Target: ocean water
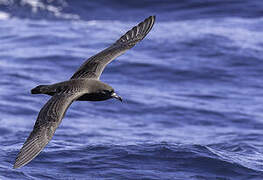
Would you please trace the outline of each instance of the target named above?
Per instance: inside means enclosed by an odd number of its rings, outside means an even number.
[[[114,1],[101,0],[95,1],[43,0],[0,0],[0,155],[0,179],[102,179],[123,179],[230,180],[263,180],[263,77],[263,19],[262,12],[263,2],[259,0],[185,0],[181,1],[167,0]],[[110,100],[102,102],[75,102],[71,106],[52,140],[40,154],[30,163],[19,169],[12,168],[16,155],[31,131],[40,109],[50,97],[43,95],[31,95],[30,90],[37,85],[54,83],[69,79],[84,60],[110,45],[124,33],[150,15],[156,15],[156,23],[151,31],[143,41],[108,65],[100,80],[112,85],[125,102]]]

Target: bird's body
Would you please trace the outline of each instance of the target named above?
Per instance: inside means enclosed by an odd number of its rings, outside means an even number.
[[[103,101],[111,98],[115,98],[122,101],[121,97],[117,95],[112,87],[107,84],[102,82],[99,80],[100,76],[107,64],[122,54],[127,50],[133,47],[136,43],[140,41],[149,33],[153,26],[155,20],[155,16],[151,16],[134,27],[108,48],[93,56],[86,61],[73,75],[70,80],[49,85],[39,85],[31,90],[31,94],[46,94],[52,96],[50,100],[43,106],[39,113],[33,129],[20,151],[16,159],[14,166],[14,168],[18,168],[28,163],[37,156],[53,137],[56,129],[61,122],[69,106],[75,101]]]
[[[79,101],[100,101],[109,99],[111,97],[105,96],[102,92],[103,90],[108,88],[108,89],[113,91],[113,88],[105,83],[101,81],[94,79],[89,79],[81,78],[79,79],[70,79],[70,80],[57,83],[50,85],[41,85],[31,90],[32,95],[33,94],[45,94],[53,96],[53,95],[61,93],[72,94],[79,92],[84,94],[75,100]]]

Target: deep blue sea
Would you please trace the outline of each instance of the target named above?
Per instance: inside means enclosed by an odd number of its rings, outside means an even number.
[[[125,180],[132,179],[159,180],[263,180],[263,23],[263,0],[134,0],[130,1],[116,0],[100,0],[94,1],[74,0],[0,0],[0,180],[27,179],[33,180],[54,179],[58,180],[73,179]],[[31,95],[30,90],[39,84],[50,84],[69,79],[72,75],[85,60],[116,41],[122,34],[150,15],[156,15],[156,24],[144,40],[109,64],[102,75],[101,80],[111,85],[125,102],[111,100],[100,102],[74,102],[68,110],[65,117],[50,143],[46,147],[32,162],[19,169],[12,169],[16,156],[32,129],[40,109],[50,97],[43,95]]]

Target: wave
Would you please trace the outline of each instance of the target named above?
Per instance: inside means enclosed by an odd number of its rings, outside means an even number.
[[[227,159],[223,158],[206,146],[196,145],[191,145],[169,144],[164,142],[159,144],[151,144],[129,145],[124,146],[112,145],[105,146],[97,145],[92,145],[75,148],[66,148],[59,149],[54,147],[44,151],[38,158],[31,162],[34,168],[26,167],[13,173],[13,178],[45,178],[60,179],[68,177],[67,173],[71,174],[70,178],[104,178],[106,177],[117,178],[121,177],[127,179],[137,176],[141,178],[156,179],[164,177],[168,179],[173,179],[176,172],[178,178],[220,178],[233,179],[230,177],[240,177],[249,179],[251,177],[261,177],[262,173],[259,171],[253,170],[231,160],[231,158]],[[12,152],[5,154],[3,159],[7,167],[4,167],[5,171],[0,170],[1,177],[5,179],[8,173],[12,172],[11,168],[9,163],[6,163],[6,156],[14,156],[15,152]],[[51,166],[55,168],[46,169],[47,166]],[[43,174],[43,170],[48,173]],[[88,176],[86,172],[90,172]],[[66,174],[61,172],[67,172]],[[55,176],[56,174],[60,176]]]
[[[57,20],[58,19],[69,19],[73,20],[82,19],[86,20],[97,19],[108,19],[109,17],[117,19],[127,20],[136,19],[143,16],[148,16],[153,14],[157,15],[162,14],[159,18],[162,20],[197,19],[209,18],[236,17],[256,18],[261,16],[261,5],[259,1],[252,1],[244,0],[246,1],[233,2],[226,0],[217,0],[212,2],[202,1],[185,1],[175,2],[171,0],[159,0],[149,1],[145,0],[137,1],[126,1],[114,0],[110,1],[104,0],[99,0],[95,2],[78,0],[74,1],[66,0],[15,0],[0,0],[0,10],[1,10],[9,15],[7,16],[24,18]],[[122,16],[118,16],[121,12]]]

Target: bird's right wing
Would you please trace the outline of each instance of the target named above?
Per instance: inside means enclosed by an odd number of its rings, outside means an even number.
[[[59,125],[66,111],[73,101],[80,97],[84,93],[80,93],[67,93],[57,94],[52,97],[44,106],[39,113],[38,117],[34,126],[33,130],[27,139],[20,151],[15,161],[14,168],[18,168],[28,163],[37,156],[48,143],[54,135],[56,129]]]
[[[108,48],[89,58],[74,74],[71,78],[72,79],[85,78],[90,78],[99,79],[101,74],[108,63],[109,63],[117,57],[124,53],[127,50],[133,47],[137,43],[140,41],[149,33],[153,26],[155,21],[155,16],[150,16],[142,22],[136,26],[134,27],[125,34],[112,45]]]

